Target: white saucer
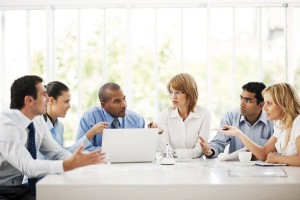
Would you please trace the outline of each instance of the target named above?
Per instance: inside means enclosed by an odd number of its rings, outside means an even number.
[[[161,165],[174,165],[175,164],[175,160],[172,158],[162,158],[160,161]]]

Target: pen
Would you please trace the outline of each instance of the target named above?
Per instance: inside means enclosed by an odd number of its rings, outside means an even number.
[[[212,128],[214,129],[210,129],[210,131],[220,131],[221,130],[226,131],[230,129],[227,128]]]

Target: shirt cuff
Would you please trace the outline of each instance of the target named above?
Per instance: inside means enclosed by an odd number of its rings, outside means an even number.
[[[50,161],[50,174],[64,173],[62,172],[64,172],[63,165],[63,160],[59,160],[55,161]]]
[[[88,139],[85,134],[79,141],[84,144],[84,146],[85,148],[90,145],[92,145],[92,143],[91,143],[89,139],[88,141]]]
[[[215,154],[214,148],[213,150],[211,147],[212,154],[209,156],[205,156],[208,158],[212,158]]]

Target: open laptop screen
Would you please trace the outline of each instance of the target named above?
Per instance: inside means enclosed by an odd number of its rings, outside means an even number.
[[[102,145],[102,149],[107,155],[111,163],[137,162],[151,162],[155,161],[156,149],[157,145],[158,133],[158,129],[105,129],[103,133]]]

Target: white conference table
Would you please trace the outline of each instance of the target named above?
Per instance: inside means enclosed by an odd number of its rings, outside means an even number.
[[[178,162],[174,165],[160,165],[158,162],[152,163],[103,164],[84,167],[59,175],[49,175],[37,183],[37,199],[40,200],[85,200],[118,200],[187,200],[191,199],[204,200],[224,200],[228,199],[232,200],[236,199],[251,200],[263,199],[280,200],[300,200],[300,167],[262,167],[251,165],[246,166],[237,161],[220,161],[217,159],[197,159],[184,162]]]

